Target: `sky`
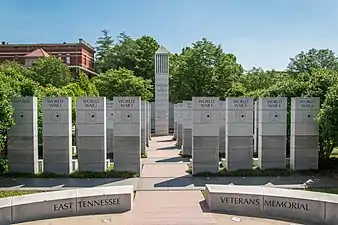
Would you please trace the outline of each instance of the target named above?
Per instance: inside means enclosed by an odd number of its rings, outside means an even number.
[[[117,36],[121,31],[132,37],[136,38],[146,35],[154,37],[160,44],[165,46],[170,52],[180,52],[182,48],[205,37],[216,44],[221,44],[224,51],[235,54],[239,63],[246,69],[254,67],[282,70],[287,66],[290,58],[302,51],[306,51],[312,48],[328,48],[338,53],[338,0],[188,0],[59,0],[55,1],[37,0],[1,0],[0,7],[0,41],[5,41],[11,43],[50,43],[75,42],[82,38],[93,45],[102,34],[101,30],[107,29],[112,36]]]

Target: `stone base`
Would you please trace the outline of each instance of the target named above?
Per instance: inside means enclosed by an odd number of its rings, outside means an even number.
[[[180,148],[181,148],[182,144],[183,133],[183,129],[182,124],[178,124],[177,127],[177,142],[176,146]]]
[[[114,132],[114,130],[112,129],[107,129],[107,153],[110,154],[114,152],[113,149]]]
[[[219,135],[219,153],[221,154],[225,154],[225,128],[224,126],[220,126]]]
[[[78,136],[77,141],[78,139],[77,145],[78,143],[78,161],[79,171],[83,171],[102,172],[106,171],[107,167],[106,166],[106,159],[105,138],[101,136]]]
[[[145,129],[143,128],[141,128],[141,154],[144,154],[146,151],[146,140]]]
[[[174,128],[173,139],[176,140],[177,136],[177,122],[174,122]]]
[[[182,154],[184,155],[191,156],[192,154],[192,129],[183,129],[182,146],[183,144],[182,150]]]
[[[44,136],[43,139],[43,165],[44,163],[43,170],[45,172],[59,174],[70,174],[72,171],[72,154],[71,137],[56,137]]]
[[[28,136],[9,136],[7,140],[8,147],[8,164],[9,172],[14,173],[30,173],[34,174],[38,173],[38,137]]]
[[[247,170],[252,169],[253,165],[252,156],[253,158],[253,138],[248,136],[239,137],[227,136],[226,137],[226,145],[225,168],[229,171],[234,171],[238,170],[245,169]]]
[[[130,172],[139,173],[141,172],[141,139],[140,137],[130,136],[115,136],[114,139],[114,170],[117,171],[126,171]]]
[[[286,136],[259,136],[258,139],[258,165],[261,169],[265,169],[286,168]]]
[[[192,173],[194,174],[207,172],[212,173],[218,173],[219,171],[219,137],[217,136],[193,136],[192,139]]]
[[[291,136],[290,151],[290,168],[293,170],[307,170],[311,169],[316,170],[318,169],[319,151],[318,142],[319,144],[319,136]]]

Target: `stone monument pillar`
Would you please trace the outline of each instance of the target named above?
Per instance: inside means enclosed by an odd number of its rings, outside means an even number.
[[[183,116],[182,131],[183,129],[182,136],[182,143],[183,147],[182,151],[183,155],[190,156],[192,156],[192,102],[190,101],[183,101]]]
[[[225,114],[226,102],[224,101],[220,101],[220,112],[219,135],[219,150],[220,154],[224,155],[225,157],[225,118],[226,112]]]
[[[114,150],[113,152],[114,133],[114,121],[113,100],[106,100],[106,126],[107,130],[106,134],[107,138],[107,154],[109,158],[112,158],[113,154]]]
[[[255,101],[254,102],[254,132],[253,130],[254,138],[253,136],[254,142],[254,155],[257,156],[258,154],[258,130],[259,132],[258,127],[258,111],[259,99]]]
[[[149,147],[149,137],[150,139],[149,134],[149,102],[145,101],[145,133],[146,137],[145,139],[146,143],[146,147]]]
[[[162,45],[155,54],[155,135],[169,135],[169,53]]]
[[[154,133],[155,131],[155,102],[151,102],[151,133]]]
[[[173,140],[177,140],[177,106],[179,105],[175,104],[174,105],[174,127]]]
[[[37,99],[36,97],[17,97],[12,99],[12,106],[14,110],[13,116],[15,123],[8,131],[7,136],[8,162],[9,172],[14,173],[38,173],[38,136]]]
[[[320,106],[320,97],[310,97],[308,98],[291,98],[291,117],[290,150],[290,168],[293,170],[306,170],[311,169],[318,170],[319,150],[319,129],[318,125],[315,120],[319,112]]]
[[[42,105],[42,111],[43,151],[43,164],[44,172],[59,174],[69,174],[73,171],[72,164],[72,101],[70,97],[47,97],[43,98]]]
[[[278,97],[274,98],[260,98],[258,105],[258,132],[258,165],[261,169],[286,168],[286,157],[287,123],[287,98],[283,97]]]
[[[206,172],[215,173],[219,173],[219,130],[220,116],[219,109],[220,111],[219,97],[193,97],[192,102],[193,119],[192,130],[192,173],[195,174]]]
[[[169,133],[172,133],[174,129],[174,104],[170,102],[169,103]]]
[[[78,163],[79,171],[103,172],[107,170],[107,157],[106,122],[106,97],[81,97],[77,99],[76,110],[76,128],[78,136],[77,148],[78,150]]]
[[[152,106],[151,102],[148,102],[148,107],[149,105],[148,110],[148,116],[149,114],[148,122],[148,126],[149,140],[151,140],[152,123],[152,117],[153,119],[152,110]]]
[[[141,101],[140,97],[114,97],[114,110],[115,114],[114,123],[114,167],[115,171],[125,171],[137,173],[139,174],[141,171]]]
[[[226,127],[226,141],[225,139],[226,147],[225,168],[229,171],[233,171],[243,169],[253,169],[253,98],[235,98],[231,97],[226,99],[226,116],[227,120]]]
[[[141,101],[141,154],[145,154],[146,152],[146,103],[145,101]]]
[[[182,140],[183,136],[182,137],[183,129],[182,125],[183,121],[183,110],[182,112],[183,107],[183,103],[178,103],[177,110],[177,142],[176,144],[178,148],[181,148],[182,144]]]

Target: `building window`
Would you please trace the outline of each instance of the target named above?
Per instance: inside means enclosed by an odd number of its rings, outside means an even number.
[[[70,54],[67,54],[66,59],[66,64],[70,64]]]
[[[84,65],[87,66],[87,60],[85,55],[84,60]]]

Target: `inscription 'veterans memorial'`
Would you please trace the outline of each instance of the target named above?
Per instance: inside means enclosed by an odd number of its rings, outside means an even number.
[[[264,200],[263,203],[263,207],[273,207],[277,208],[294,209],[299,210],[310,211],[309,204],[305,203],[302,203],[294,201],[288,201],[268,200]],[[262,204],[261,200],[258,198],[251,198],[231,197],[220,197],[220,200],[222,204],[226,204],[245,205],[257,205],[257,206]]]

